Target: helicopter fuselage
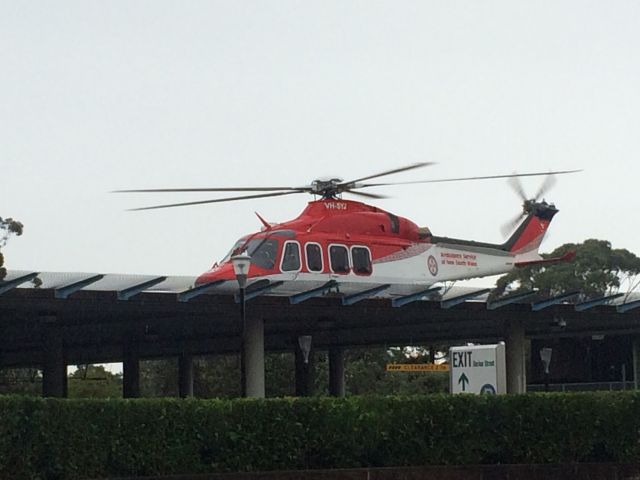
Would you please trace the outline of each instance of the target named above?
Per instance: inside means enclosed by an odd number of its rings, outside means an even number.
[[[286,282],[277,289],[284,293],[295,284],[291,291],[298,291],[324,284],[329,280],[336,280],[344,293],[369,285],[388,285],[387,294],[408,294],[440,282],[466,279],[505,273],[513,269],[518,263],[539,261],[538,247],[556,209],[543,203],[538,211],[530,213],[510,240],[502,245],[491,244],[433,236],[428,229],[419,227],[414,222],[376,207],[359,202],[340,199],[323,199],[310,202],[298,217],[288,222],[270,225],[261,231],[241,238],[222,261],[200,276],[196,283],[203,284],[220,280],[227,280],[229,290],[237,288],[230,256],[244,251],[251,256],[250,281],[261,279]]]

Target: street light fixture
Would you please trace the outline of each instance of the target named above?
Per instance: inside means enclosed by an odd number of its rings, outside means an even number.
[[[245,397],[247,393],[246,384],[246,369],[245,346],[246,327],[245,300],[245,293],[249,271],[251,263],[251,258],[246,252],[242,252],[231,257],[231,261],[233,265],[235,275],[239,285],[240,301],[240,312],[242,329],[241,338],[241,354],[240,352],[241,382],[242,396]]]
[[[245,251],[231,257],[231,261],[233,265],[235,275],[241,290],[244,290],[246,286],[249,271],[251,263],[251,258]]]
[[[298,337],[299,346],[303,354],[304,361],[305,365],[309,363],[309,357],[311,349],[312,340],[312,336],[308,335],[304,335]]]
[[[548,392],[549,390],[549,384],[550,370],[549,370],[552,354],[552,348],[545,347],[540,350],[539,354],[544,367],[545,379],[545,391]]]

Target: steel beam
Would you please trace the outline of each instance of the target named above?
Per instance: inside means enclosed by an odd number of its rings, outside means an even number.
[[[509,295],[486,303],[488,310],[494,310],[502,307],[536,295],[537,291],[528,291]]]
[[[579,312],[587,310],[596,306],[602,305],[607,303],[611,300],[618,298],[625,294],[620,293],[618,294],[610,295],[601,297],[584,302],[576,304],[574,308]]]
[[[218,280],[206,283],[205,283],[186,290],[182,292],[178,293],[177,298],[179,302],[187,302],[192,299],[205,293],[226,282],[225,280]]]
[[[441,301],[441,309],[448,309],[459,304],[463,303],[467,300],[480,296],[491,291],[490,287],[472,292]]]
[[[334,280],[330,280],[321,286],[310,290],[293,295],[289,297],[290,304],[297,304],[314,297],[325,294],[329,290],[338,286],[338,282]]]
[[[166,280],[167,277],[163,276],[162,277],[158,277],[127,288],[123,290],[118,291],[118,300],[128,300],[134,296],[149,288],[158,284]]]
[[[385,284],[350,295],[342,297],[342,305],[352,305],[360,301],[371,297],[376,295],[376,294],[388,289],[392,285],[388,284]]]
[[[275,281],[263,286],[257,288],[251,289],[250,285],[246,290],[245,297],[245,301],[247,301],[262,295],[269,292],[274,289],[282,285],[285,281]],[[235,298],[235,303],[240,303],[240,297],[237,293],[234,298]]]
[[[394,298],[392,300],[392,307],[400,307],[418,300],[433,293],[437,292],[443,288],[441,287],[433,287],[418,292],[403,296]]]
[[[15,288],[20,285],[24,283],[32,280],[38,276],[40,272],[35,272],[4,282],[0,282],[0,295]]]
[[[554,305],[558,304],[581,293],[580,291],[574,291],[567,293],[563,294],[538,302],[532,304],[532,311],[539,311],[548,307]]]
[[[633,309],[640,307],[640,300],[636,300],[626,303],[620,304],[616,306],[616,309],[618,313],[624,313]]]
[[[60,299],[66,299],[72,294],[91,284],[92,284],[104,278],[104,274],[98,274],[88,278],[65,285],[61,287],[55,289],[55,298]]]

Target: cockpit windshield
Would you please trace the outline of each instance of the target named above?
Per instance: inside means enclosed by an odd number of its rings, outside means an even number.
[[[251,258],[251,263],[261,268],[268,269],[273,269],[275,265],[276,257],[278,250],[278,240],[271,238],[262,238],[258,239],[249,240],[247,251]]]
[[[232,248],[222,261],[222,263],[229,261],[234,252],[235,252],[241,247],[246,244],[246,252],[251,258],[251,263],[256,266],[265,269],[270,269],[274,268],[278,251],[279,241],[270,236],[268,237],[256,238],[252,239],[247,242],[248,237],[244,237],[236,242]]]
[[[239,248],[246,242],[247,238],[248,237],[243,237],[237,241],[229,251],[223,258],[220,263],[224,263],[230,260],[231,257],[235,251]]]

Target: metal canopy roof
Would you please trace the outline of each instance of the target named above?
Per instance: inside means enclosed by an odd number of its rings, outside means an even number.
[[[247,288],[247,315],[263,318],[265,326],[265,347],[269,350],[294,350],[299,335],[312,335],[315,348],[366,345],[404,345],[441,342],[462,343],[468,341],[486,342],[503,339],[506,323],[516,320],[523,322],[527,336],[533,338],[606,334],[640,334],[640,294],[581,300],[573,304],[579,296],[575,293],[548,299],[539,298],[537,291],[510,295],[487,302],[490,289],[455,287],[443,292],[441,288],[419,286],[402,294],[390,294],[387,285],[346,285],[337,279],[331,282],[306,283],[257,281]],[[234,298],[238,288],[236,282],[220,282],[194,287],[195,277],[11,271],[0,287],[0,365],[32,365],[41,362],[52,329],[58,329],[64,337],[65,353],[68,363],[95,363],[122,360],[123,344],[133,338],[140,342],[141,357],[151,358],[175,355],[186,352],[193,354],[236,352],[240,345],[239,308]],[[36,276],[43,282],[37,289],[31,282]]]
[[[505,296],[488,301],[491,288],[453,287],[442,293],[443,287],[437,285],[429,288],[418,285],[403,294],[390,293],[388,284],[371,285],[351,283],[337,278],[326,282],[270,282],[261,279],[248,285],[246,300],[263,295],[288,297],[292,305],[316,297],[340,291],[343,305],[350,305],[368,298],[392,298],[394,307],[401,307],[412,302],[438,299],[442,309],[448,309],[470,300],[486,302],[487,309],[494,310],[515,303],[529,303],[535,312],[579,297],[580,292],[576,291],[550,298],[540,298],[535,290]],[[80,272],[36,272],[9,270],[4,280],[0,282],[0,295],[16,288],[37,289],[41,290],[54,289],[56,298],[64,299],[79,291],[116,292],[119,300],[127,300],[141,293],[155,293],[176,294],[179,302],[187,302],[201,295],[225,295],[237,293],[238,286],[235,282],[221,281],[195,286],[196,276],[164,276],[125,274],[104,274]],[[615,305],[618,313],[624,313],[640,307],[640,293],[616,294],[590,299],[582,299],[574,304],[576,311],[584,311],[599,305]],[[39,284],[33,282],[37,279]]]

